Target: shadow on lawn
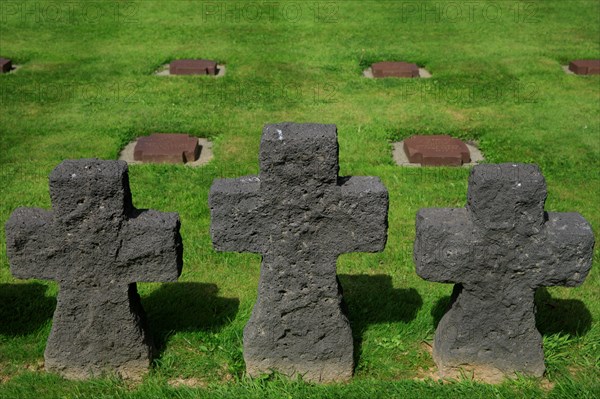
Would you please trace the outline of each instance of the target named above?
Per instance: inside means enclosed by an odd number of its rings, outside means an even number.
[[[217,331],[235,318],[239,307],[239,299],[217,297],[218,289],[216,284],[187,282],[166,283],[147,297],[142,299],[142,303],[147,315],[150,328],[152,332],[155,344],[159,352],[163,350],[169,336],[175,332],[184,331]]]
[[[585,305],[581,300],[573,299],[553,299],[547,289],[542,287],[537,290],[535,297],[535,302],[537,307],[536,320],[536,326],[542,335],[549,335],[557,333],[561,333],[573,335],[583,335],[590,330],[592,322],[592,315]]]
[[[21,284],[0,284],[0,335],[25,335],[36,331],[48,321],[52,317],[56,304],[56,298],[46,296],[47,286],[40,283],[25,283]]]
[[[536,312],[536,326],[542,335],[549,335],[559,333],[572,335],[574,336],[583,335],[591,328],[592,316],[588,309],[582,301],[575,299],[553,299],[545,286],[537,289],[535,296]],[[434,321],[434,325],[436,328],[443,315],[445,314],[452,300],[452,296],[446,296],[439,299],[434,306],[431,311]]]
[[[392,279],[389,275],[346,275],[338,275],[343,289],[345,303],[348,308],[347,314],[353,330],[355,348],[354,352],[355,364],[358,364],[363,336],[369,325],[393,322],[400,322],[407,323],[414,319],[423,302],[416,289],[412,288],[393,288]]]

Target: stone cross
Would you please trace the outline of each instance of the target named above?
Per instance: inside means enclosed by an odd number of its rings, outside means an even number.
[[[350,379],[353,369],[353,338],[348,320],[344,312],[342,292],[336,273],[336,260],[340,254],[359,251],[374,252],[383,250],[387,237],[388,192],[377,177],[338,177],[338,153],[336,125],[281,123],[264,127],[260,148],[260,175],[234,179],[216,179],[211,188],[209,200],[211,211],[211,235],[216,250],[253,252],[263,254],[257,300],[250,319],[244,330],[244,355],[248,374],[254,376],[274,370],[290,376],[302,375],[305,380],[326,382]]]
[[[53,170],[49,178],[52,212],[36,208],[17,208],[6,224],[7,252],[12,274],[18,278],[31,278],[56,280],[60,287],[52,328],[45,352],[45,368],[71,378],[83,378],[111,370],[127,378],[137,378],[148,369],[154,347],[146,326],[144,313],[136,287],[136,282],[176,281],[182,269],[182,245],[179,230],[180,223],[177,213],[163,213],[151,210],[138,210],[133,207],[128,178],[127,164],[123,161],[105,161],[93,159],[65,160]]]
[[[472,371],[482,379],[497,380],[516,371],[540,377],[545,370],[541,336],[535,325],[534,295],[537,288],[543,286],[577,286],[583,282],[591,267],[594,239],[592,228],[579,213],[545,213],[546,186],[544,178],[537,166],[528,164],[490,164],[476,166],[472,169],[469,181],[466,209],[422,209],[417,213],[414,255],[418,275],[427,280],[445,283],[455,283],[450,308],[440,321],[435,334],[433,356],[442,376],[456,376],[460,368]]]

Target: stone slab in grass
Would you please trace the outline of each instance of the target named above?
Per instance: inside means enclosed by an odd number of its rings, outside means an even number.
[[[545,371],[542,338],[536,327],[534,295],[538,287],[553,286],[573,287],[582,284],[591,267],[594,243],[594,236],[590,225],[579,213],[563,213],[545,212],[544,207],[547,193],[545,179],[536,164],[481,164],[473,168],[469,178],[466,208],[431,208],[418,210],[416,221],[416,237],[414,245],[414,256],[417,274],[425,280],[455,284],[449,307],[436,328],[433,349],[433,357],[442,377],[458,378],[462,373],[487,382],[499,382],[506,376],[515,378],[517,373],[541,377]]]
[[[99,376],[107,372],[138,380],[148,369],[155,349],[146,324],[145,315],[136,287],[136,282],[159,282],[176,281],[182,270],[182,242],[179,232],[180,224],[178,214],[135,209],[132,204],[127,165],[124,161],[108,161],[93,159],[65,160],[51,172],[49,180],[52,211],[36,208],[18,208],[11,215],[6,225],[7,254],[12,274],[18,278],[55,280],[60,286],[51,330],[45,352],[45,369],[75,379]]]
[[[379,62],[371,65],[371,69],[373,74],[373,77],[377,78],[388,77],[419,77],[419,69],[417,65],[413,63],[401,62]]]
[[[216,61],[200,59],[183,59],[179,60],[175,60],[159,69],[156,74],[160,76],[183,75],[205,75],[217,77],[222,77],[225,73],[225,66],[216,62]]]
[[[0,73],[6,73],[10,72],[13,68],[12,61],[9,59],[4,58],[0,58]]]
[[[415,135],[404,140],[403,147],[410,163],[418,163],[424,166],[460,166],[471,161],[469,149],[460,139],[454,138],[448,135]]]
[[[169,71],[171,75],[217,75],[217,63],[216,61],[201,59],[182,59],[180,60],[173,60],[169,65]]]
[[[143,162],[164,163],[184,163],[196,161],[199,157],[201,147],[199,146],[198,139],[185,134],[173,134],[155,133],[146,137],[140,137],[137,142],[134,149],[134,160]]]
[[[151,135],[138,138],[127,145],[120,154],[119,159],[125,161],[129,164],[156,163],[162,163],[183,164],[194,167],[203,165],[209,162],[213,158],[212,149],[212,143],[204,138],[198,138],[185,134],[155,133]]]
[[[481,152],[474,143],[464,142],[459,139],[446,135],[416,135],[399,142],[393,143],[393,158],[397,165],[418,167],[423,166],[472,166],[481,162],[484,158]]]
[[[401,78],[419,78],[417,77],[428,78],[432,76],[425,68],[420,68],[417,64],[397,61],[385,61],[383,62],[373,63],[370,67],[363,72],[363,76],[370,78],[386,78],[390,77]]]
[[[568,66],[568,70],[575,74],[580,75],[595,75],[600,74],[600,60],[576,60],[570,62]]]
[[[342,292],[336,273],[336,260],[340,254],[352,252],[377,252],[384,249],[387,237],[388,192],[378,177],[339,177],[337,130],[335,125],[281,123],[264,126],[260,147],[260,175],[232,179],[215,179],[210,191],[211,235],[215,249],[222,251],[251,252],[263,254],[257,300],[250,319],[244,330],[244,357],[248,374],[254,376],[275,371],[291,376],[302,375],[304,380],[319,382],[344,381],[351,378],[353,371],[353,339],[350,324],[344,310]]]

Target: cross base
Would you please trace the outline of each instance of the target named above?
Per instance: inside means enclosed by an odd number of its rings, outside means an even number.
[[[332,306],[317,306],[295,314],[294,319],[309,317],[304,323],[288,324],[280,320],[257,320],[254,314],[263,310],[257,308],[244,330],[244,356],[247,373],[254,378],[275,371],[292,378],[302,376],[303,381],[316,382],[338,382],[351,380],[353,370],[353,347],[352,334],[348,320],[339,308],[336,309]],[[325,326],[323,320],[327,320]]]
[[[244,356],[248,374],[254,376],[276,371],[292,378],[300,374],[305,381],[320,382],[346,381],[351,378],[353,369],[353,340],[350,324],[345,314],[341,288],[334,274],[334,265],[330,265],[331,274],[316,284],[309,278],[317,273],[325,267],[303,271],[300,267],[297,273],[286,271],[284,280],[291,279],[284,285],[275,273],[271,274],[271,265],[263,263],[263,274],[270,283],[268,287],[260,283],[260,299],[255,306],[251,317],[244,330]]]
[[[264,374],[268,374],[275,370],[293,379],[301,376],[303,381],[324,383],[333,382],[341,382],[351,380],[353,369],[352,364],[345,361],[316,361],[304,362],[292,361],[286,358],[278,359],[273,359],[255,360],[245,357],[247,373],[252,377],[258,377]]]
[[[135,284],[117,284],[109,286],[61,286],[51,332],[45,352],[45,369],[71,379],[82,379],[100,375],[106,372],[115,372],[122,377],[136,380],[146,373],[154,351],[146,325],[145,316]]]
[[[433,357],[441,376],[452,378],[473,374],[474,378],[488,382],[499,382],[505,377],[516,376],[515,372],[537,377],[543,376],[545,370],[541,336],[536,328],[533,300],[534,290],[515,286],[513,290],[523,293],[520,297],[504,296],[511,288],[503,287],[499,283],[499,289],[506,291],[497,295],[484,295],[478,290],[466,290],[458,283],[454,288],[450,308],[440,321],[436,330],[433,348]]]

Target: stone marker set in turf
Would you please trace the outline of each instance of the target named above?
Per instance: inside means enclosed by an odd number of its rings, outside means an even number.
[[[198,159],[201,149],[197,139],[186,134],[173,134],[155,133],[149,136],[138,139],[134,149],[134,161],[162,163],[183,163],[192,162]]]
[[[461,140],[447,135],[434,135],[428,136],[420,135],[416,135],[404,140],[403,145],[404,150],[408,158],[411,163],[418,163],[424,166],[460,166],[471,161],[469,149]]]
[[[600,60],[577,60],[569,62],[568,69],[575,74],[580,75],[595,75],[600,74]]]
[[[169,71],[171,75],[217,75],[217,62],[215,61],[200,59],[183,59],[172,61],[169,65]]]
[[[216,77],[222,77],[225,73],[225,65],[218,64],[216,61],[203,59],[177,59],[179,60],[174,60],[160,68],[155,74],[160,76],[181,75],[206,75]]]
[[[364,76],[370,78],[428,78],[432,76],[426,69],[420,68],[417,64],[400,61],[384,61],[380,62],[374,63],[362,73]]]
[[[339,177],[337,133],[335,125],[281,123],[264,127],[260,150],[260,175],[231,179],[216,179],[210,191],[211,235],[216,250],[256,252],[263,256],[256,304],[244,332],[244,356],[249,376],[275,371],[317,382],[349,380],[353,371],[353,340],[350,325],[344,311],[342,292],[336,273],[336,259],[341,253],[382,251],[387,239],[388,192],[377,177]],[[433,355],[442,376],[455,376],[461,369],[472,370],[478,378],[496,378],[519,372],[539,377],[545,371],[541,337],[536,329],[534,295],[536,287],[556,285],[574,286],[582,283],[590,269],[594,243],[591,227],[579,213],[545,213],[546,185],[536,165],[502,164],[474,166],[470,175],[466,209],[421,209],[417,215],[414,257],[418,274],[428,280],[455,284],[451,307],[437,326]],[[125,161],[83,160],[61,162],[50,175],[51,211],[18,207],[6,224],[7,255],[14,277],[58,280],[60,289],[52,329],[45,352],[46,369],[71,378],[81,378],[107,371],[135,378],[147,370],[154,350],[135,283],[139,281],[175,281],[182,270],[182,245],[177,214],[133,208]]]
[[[0,56],[0,73],[7,73],[11,71],[13,67],[12,65],[12,61],[10,59],[2,58]]]
[[[373,77],[377,78],[390,77],[409,77],[407,78],[419,77],[419,68],[416,64],[412,63],[402,62],[391,62],[387,61],[383,62],[373,63],[371,67],[372,71]]]
[[[212,142],[205,138],[200,138],[181,133],[152,133],[151,135],[139,137],[129,143],[124,147],[119,155],[119,159],[125,161],[129,164],[156,163],[179,164],[194,167],[205,165],[212,159]]]

